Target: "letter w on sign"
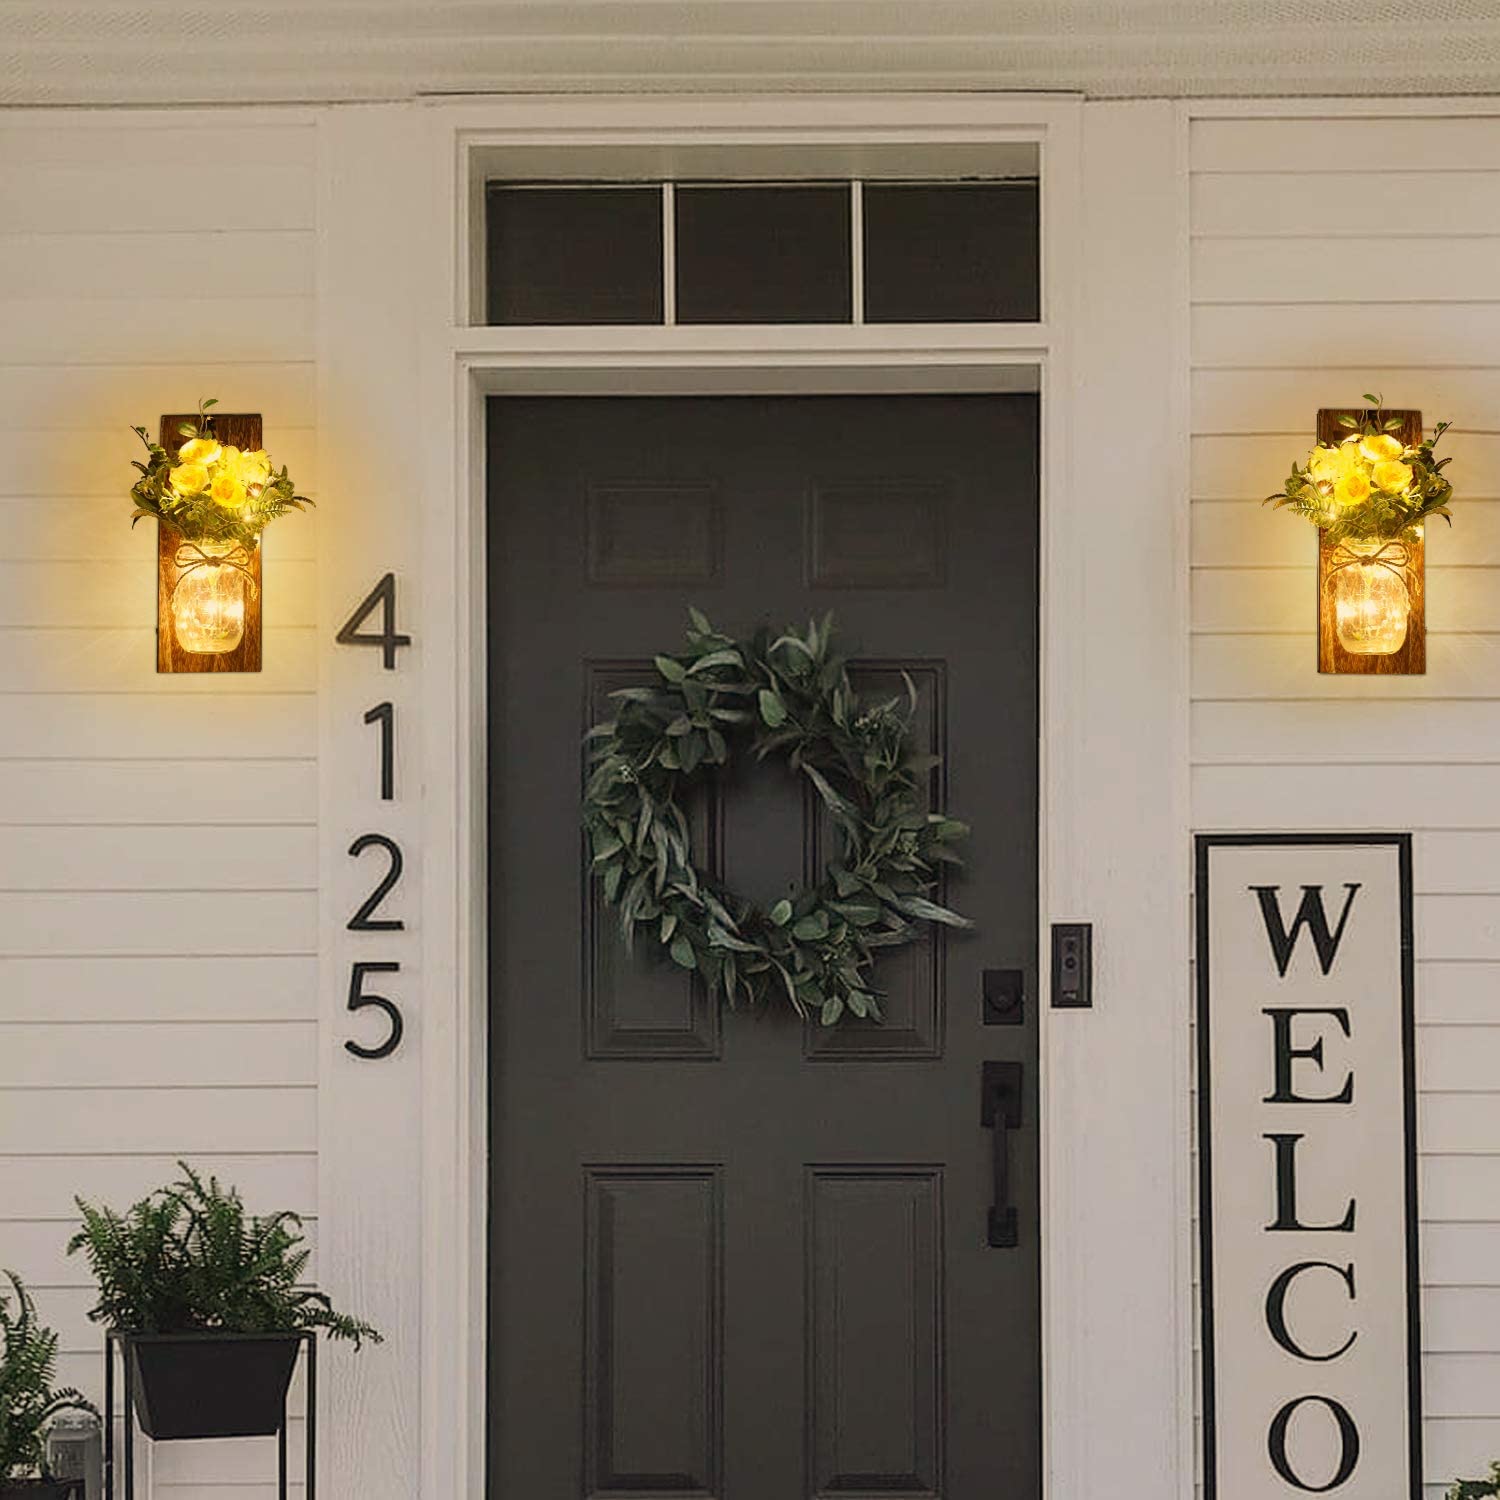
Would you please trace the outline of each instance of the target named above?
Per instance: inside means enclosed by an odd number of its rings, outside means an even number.
[[[1280,886],[1273,885],[1249,887],[1258,897],[1267,934],[1280,978],[1286,976],[1299,934],[1305,926],[1311,934],[1322,974],[1326,977],[1330,972],[1350,914],[1359,883],[1345,883],[1346,896],[1336,928],[1330,931],[1321,885],[1302,885],[1303,894],[1289,932],[1284,922],[1279,901]]]

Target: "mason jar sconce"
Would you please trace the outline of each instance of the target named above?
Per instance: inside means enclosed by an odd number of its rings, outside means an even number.
[[[158,521],[158,589],[157,672],[259,672],[262,665],[261,546],[188,539],[164,521]],[[249,454],[262,449],[262,415],[215,413],[212,427],[218,441]],[[198,414],[162,416],[160,430],[160,444],[175,452],[183,425],[199,420]]]
[[[1412,538],[1402,541],[1330,541],[1319,531],[1318,601],[1319,621],[1318,671],[1325,674],[1421,675],[1426,671],[1425,581],[1425,545],[1422,526],[1418,525]],[[1349,437],[1349,428],[1340,418],[1364,418],[1363,409],[1321,409],[1318,414],[1317,442],[1332,449]],[[1414,410],[1385,411],[1385,416],[1401,423],[1390,434],[1411,449],[1422,442],[1422,413]]]

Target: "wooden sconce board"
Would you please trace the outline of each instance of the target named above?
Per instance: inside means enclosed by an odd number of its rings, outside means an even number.
[[[175,557],[183,538],[175,529],[158,522],[158,592],[157,673],[207,672],[212,673],[260,672],[262,666],[261,547],[254,548],[249,567],[255,586],[254,599],[247,593],[244,632],[240,645],[228,653],[208,654],[188,652],[177,646],[170,603],[178,574]],[[244,450],[259,450],[263,445],[263,426],[261,414],[214,414],[212,433],[217,440]],[[180,424],[196,422],[196,413],[165,415],[161,418],[159,442],[171,453],[184,441],[179,431]]]
[[[1406,573],[1410,602],[1407,635],[1401,650],[1388,655],[1357,655],[1348,652],[1338,643],[1333,602],[1325,584],[1330,556],[1334,550],[1320,532],[1317,578],[1319,633],[1318,671],[1323,674],[1423,675],[1426,670],[1425,588],[1425,544],[1421,539],[1409,545],[1410,563]],[[1338,422],[1339,417],[1347,415],[1359,420],[1366,416],[1364,408],[1322,409],[1318,412],[1317,442],[1336,447],[1350,432]],[[1422,412],[1415,410],[1387,410],[1386,417],[1400,419],[1403,425],[1392,433],[1408,446],[1414,446],[1422,440]]]

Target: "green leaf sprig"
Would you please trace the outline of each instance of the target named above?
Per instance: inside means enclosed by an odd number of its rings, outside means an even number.
[[[774,637],[764,628],[744,642],[722,633],[694,608],[683,652],[655,656],[656,683],[617,690],[618,713],[589,732],[592,762],[583,797],[583,823],[591,844],[591,868],[606,901],[617,908],[626,944],[643,931],[672,962],[701,976],[710,994],[756,1006],[779,993],[798,1015],[831,1026],[846,1017],[879,1021],[882,1012],[872,973],[878,951],[912,942],[924,923],[967,928],[968,920],[934,900],[943,867],[961,863],[952,846],[969,831],[961,821],[926,809],[923,786],[938,760],[913,748],[911,730],[917,695],[908,676],[907,699],[865,703],[850,684],[847,660],[835,647],[832,617]],[[697,864],[683,794],[706,769],[726,766],[741,742],[759,759],[779,754],[812,786],[838,836],[838,852],[816,884],[793,888],[766,911],[735,894]]]

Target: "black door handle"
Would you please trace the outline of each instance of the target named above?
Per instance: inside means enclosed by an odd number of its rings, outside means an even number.
[[[1013,1061],[987,1061],[982,1064],[982,1091],[981,1124],[993,1131],[993,1200],[988,1212],[987,1241],[990,1248],[1012,1248],[1018,1245],[1017,1208],[1010,1202],[1008,1132],[1020,1127],[1023,1071],[1022,1063]]]

